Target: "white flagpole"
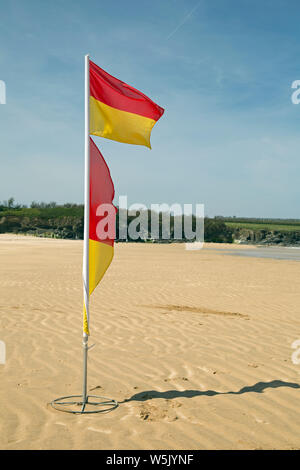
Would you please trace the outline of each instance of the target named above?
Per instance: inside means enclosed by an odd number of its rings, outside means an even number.
[[[86,309],[87,321],[89,325],[89,219],[90,197],[90,145],[89,138],[90,140],[89,121],[89,98],[90,94],[89,73],[89,55],[85,55],[85,60],[85,182],[84,215],[84,239],[83,262],[83,281],[84,303]],[[87,367],[88,345],[88,335],[83,331],[83,410],[87,401]]]
[[[90,195],[90,116],[89,102],[90,100],[89,65],[90,67],[89,55],[85,55],[85,168],[84,191],[84,232],[83,267],[83,290],[84,304],[86,311],[86,319],[89,328],[89,229]],[[51,402],[52,407],[58,410],[77,414],[107,412],[114,409],[119,406],[116,400],[94,395],[88,397],[87,390],[87,378],[88,342],[88,334],[83,330],[83,386],[82,395],[73,395],[62,397],[55,399]],[[70,406],[66,408],[60,408],[64,405],[81,405],[81,411],[77,409],[70,409]],[[85,411],[86,405],[94,405],[94,409]],[[80,397],[81,401],[76,400]]]
[[[83,293],[87,319],[87,324],[89,327],[89,228],[90,194],[90,116],[89,102],[90,100],[89,65],[90,67],[89,55],[85,55],[85,169],[84,192],[84,238],[83,261]],[[83,388],[82,395],[72,395],[58,398],[53,400],[51,404],[54,408],[63,411],[77,414],[107,412],[114,409],[119,406],[116,400],[94,395],[88,397],[87,390],[87,374],[88,344],[88,334],[83,331]],[[81,411],[77,409],[60,408],[65,405],[82,405]],[[87,404],[94,405],[94,410],[85,410]],[[76,400],[80,397],[82,401]],[[88,401],[90,397],[93,401]],[[97,399],[102,401],[95,401]]]

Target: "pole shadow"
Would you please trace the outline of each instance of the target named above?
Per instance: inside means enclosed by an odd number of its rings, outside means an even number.
[[[251,386],[246,386],[237,391],[220,392],[212,390],[203,391],[195,390],[183,390],[185,391],[171,390],[161,392],[154,390],[145,391],[135,394],[129,398],[119,403],[127,403],[133,401],[138,401],[143,402],[149,400],[161,398],[164,399],[187,398],[193,398],[199,396],[233,395],[242,395],[248,393],[263,393],[266,389],[286,387],[296,389],[300,389],[300,385],[297,383],[281,381],[282,380],[275,380],[268,382],[258,382]]]

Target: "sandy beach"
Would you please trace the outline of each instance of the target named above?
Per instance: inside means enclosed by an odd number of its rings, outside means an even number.
[[[6,342],[6,365],[0,365],[0,449],[300,449],[300,365],[292,362],[292,343],[300,337],[300,265],[299,261],[242,257],[224,253],[226,249],[243,250],[243,246],[213,245],[198,251],[186,251],[183,244],[164,245],[148,244],[116,244],[113,263],[91,299],[91,344],[96,343],[89,355],[88,389],[93,393],[114,398],[120,402],[120,406],[109,414],[84,416],[67,414],[54,410],[48,403],[56,397],[82,393],[82,287],[81,280],[82,258],[82,242],[0,235],[0,340]]]

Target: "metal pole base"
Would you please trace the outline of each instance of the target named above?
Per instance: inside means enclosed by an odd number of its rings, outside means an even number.
[[[78,414],[108,413],[118,407],[118,401],[104,397],[93,395],[88,395],[85,402],[82,395],[74,395],[72,396],[67,396],[58,398],[54,400],[50,403],[52,407],[59,411],[60,411],[76,414]],[[97,400],[91,400],[89,399],[99,399]],[[97,401],[100,399],[102,401]]]

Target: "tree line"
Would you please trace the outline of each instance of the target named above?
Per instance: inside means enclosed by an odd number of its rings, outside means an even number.
[[[14,198],[12,197],[7,200],[0,203],[0,233],[10,232],[55,238],[79,239],[83,239],[84,219],[84,205],[71,203],[59,204],[55,202],[39,202],[33,201],[29,206],[22,204],[16,203]],[[170,237],[167,241],[163,234],[163,212],[158,214],[148,209],[146,216],[148,217],[148,225],[139,238],[132,239],[128,230],[127,241],[132,242],[161,242],[190,241],[185,238],[183,216],[175,216],[169,213],[169,225]],[[204,241],[232,243],[233,239],[233,231],[220,219],[206,217],[204,220]],[[151,222],[153,216],[158,217],[159,229],[159,234],[158,239],[153,239],[151,235]],[[122,220],[124,220],[124,212],[127,209],[121,209],[117,211],[116,222],[116,241],[125,241],[120,238],[119,230],[120,228],[120,211],[123,211]],[[133,220],[141,214],[138,212],[133,214],[128,210],[125,219],[128,228]],[[197,221],[195,216],[191,216],[191,228],[195,231]],[[180,231],[178,236],[178,226],[180,226]]]

